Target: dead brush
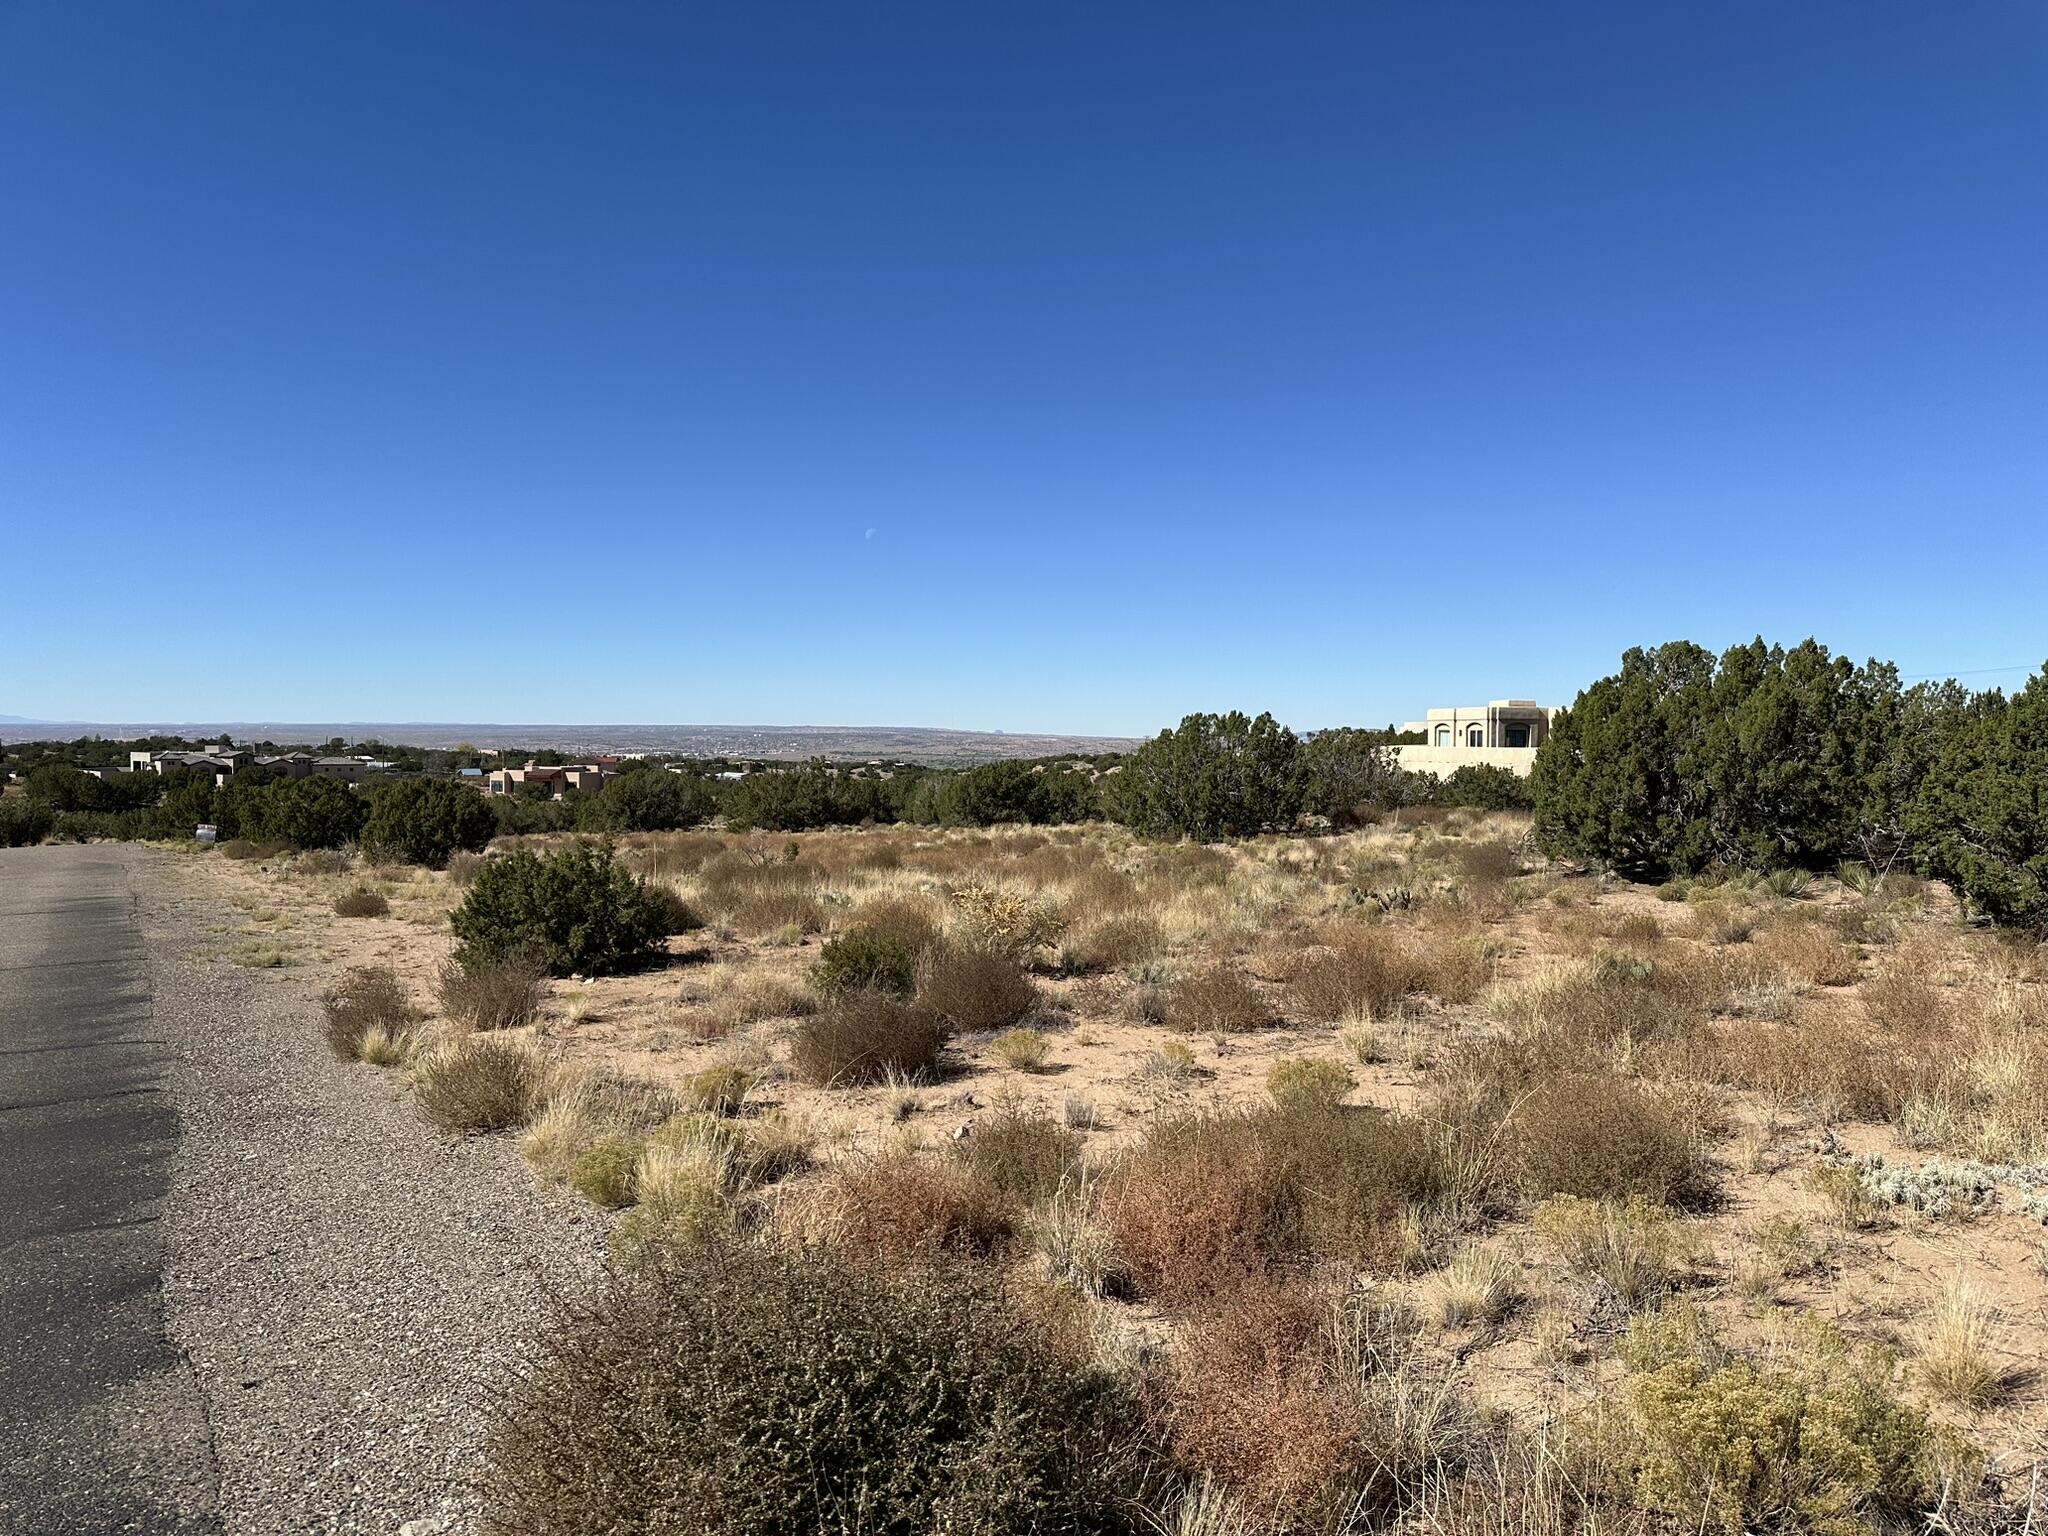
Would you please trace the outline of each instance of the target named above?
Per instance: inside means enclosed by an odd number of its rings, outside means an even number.
[[[292,861],[292,872],[308,876],[323,877],[348,873],[353,864],[353,858],[349,850],[333,848],[314,848],[300,853]]]
[[[1788,974],[1806,986],[1841,987],[1852,985],[1860,975],[1861,957],[1855,945],[1846,941],[1824,921],[1808,915],[1809,909],[1801,909],[1800,917],[1772,925],[1757,936],[1760,947]]]
[[[985,946],[1029,949],[1057,943],[1065,922],[1057,908],[1016,891],[971,883],[952,892],[953,901],[970,933]]]
[[[545,1101],[548,1072],[542,1056],[525,1043],[496,1036],[472,1036],[438,1048],[415,1060],[412,1079],[419,1108],[429,1123],[450,1134],[475,1134],[519,1128],[529,1121]]]
[[[1700,1127],[1674,1094],[1612,1072],[1563,1074],[1540,1081],[1527,1091],[1510,1117],[1512,1147],[1523,1188],[1533,1198],[1561,1195],[1613,1199],[1642,1196],[1662,1204],[1699,1208],[1712,1204],[1718,1186]]]
[[[835,1169],[820,1196],[827,1229],[851,1251],[897,1261],[955,1256],[987,1256],[1006,1246],[1015,1234],[1016,1203],[1001,1188],[971,1168],[904,1151],[880,1157],[854,1159]]]
[[[860,929],[885,937],[915,957],[921,955],[938,945],[942,937],[943,911],[929,898],[890,895],[871,897],[855,907],[846,925],[847,929]]]
[[[952,1144],[953,1160],[1012,1197],[1029,1205],[1045,1199],[1078,1172],[1082,1138],[1049,1115],[1014,1104],[972,1124],[968,1135]]]
[[[1188,975],[1172,985],[1165,996],[1163,1021],[1167,1027],[1192,1033],[1229,1034],[1263,1029],[1274,1021],[1273,1011],[1256,988],[1235,969],[1219,963]]]
[[[1061,965],[1069,974],[1088,975],[1123,969],[1155,959],[1166,950],[1165,935],[1156,921],[1143,915],[1125,915],[1102,919],[1079,929],[1066,941],[1061,950]]]
[[[402,1055],[409,1042],[417,1017],[412,1009],[404,987],[394,971],[387,967],[359,967],[350,969],[322,994],[326,1037],[336,1057],[343,1060],[365,1059],[384,1065]]]
[[[919,1005],[945,1020],[956,1031],[971,1033],[1007,1028],[1034,1011],[1039,994],[1009,949],[978,945],[966,947],[946,947],[928,954],[918,970],[916,994]]]
[[[1331,1023],[1348,1018],[1376,1019],[1388,1016],[1417,986],[1416,970],[1408,950],[1390,934],[1374,929],[1339,929],[1330,935],[1332,942],[1304,953],[1295,964],[1287,985],[1291,1007],[1307,1021]]]
[[[436,986],[443,1011],[452,1020],[473,1030],[488,1031],[531,1026],[545,1000],[547,971],[543,963],[530,956],[516,954],[466,965],[450,960],[441,965]]]
[[[363,885],[359,885],[335,898],[332,907],[336,915],[347,918],[370,918],[388,916],[391,905],[386,897]]]
[[[798,1026],[789,1049],[792,1068],[805,1080],[824,1086],[851,1086],[881,1081],[892,1072],[915,1077],[934,1073],[949,1032],[943,1017],[925,1007],[884,995],[863,992],[842,998]]]

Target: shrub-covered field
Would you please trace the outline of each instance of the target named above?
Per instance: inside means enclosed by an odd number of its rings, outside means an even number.
[[[601,882],[653,944],[598,977],[508,940],[455,959],[450,911],[506,910],[491,864],[447,874],[290,857],[196,858],[190,867],[289,934],[297,962],[329,988],[334,1050],[412,1076],[425,1115],[450,1134],[513,1134],[536,1171],[615,1212],[620,1289],[575,1313],[512,1391],[493,1463],[497,1530],[1123,1530],[1208,1532],[1906,1529],[1939,1509],[1948,1529],[2022,1528],[2031,1470],[2048,1452],[2048,1411],[2035,1376],[2048,1326],[2048,956],[2035,942],[1963,923],[1948,892],[1903,873],[1706,877],[1640,886],[1544,861],[1516,814],[1430,809],[1343,834],[1149,844],[1116,827],[628,834]],[[333,916],[358,888],[386,899],[387,915]]]

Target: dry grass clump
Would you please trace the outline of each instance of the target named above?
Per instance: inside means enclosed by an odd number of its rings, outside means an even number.
[[[1474,1246],[1458,1250],[1432,1279],[1431,1290],[1443,1325],[1452,1328],[1499,1322],[1519,1305],[1523,1296],[1520,1265],[1493,1250]]]
[[[496,1030],[526,1027],[534,1021],[545,999],[547,971],[543,963],[533,957],[516,954],[489,961],[479,961],[466,965],[453,961],[444,962],[438,973],[438,996],[447,1017],[474,1030]]]
[[[400,1058],[409,1044],[416,1018],[402,983],[389,967],[359,967],[350,969],[322,994],[328,1043],[339,1060],[361,1059],[385,1066]]]
[[[1286,1531],[1373,1529],[1387,1524],[1424,1492],[1458,1474],[1482,1443],[1482,1421],[1454,1379],[1426,1363],[1417,1346],[1415,1319],[1403,1309],[1358,1291],[1334,1297],[1300,1281],[1255,1279],[1220,1298],[1191,1326],[1168,1375],[1167,1393],[1175,1459],[1228,1491],[1223,1517],[1245,1521],[1238,1529]]]
[[[1402,1263],[1417,1212],[1437,1206],[1449,1191],[1449,1173],[1424,1127],[1414,1121],[1369,1110],[1299,1108],[1183,1116],[1161,1121],[1105,1180],[1100,1216],[1142,1292],[1181,1304],[1278,1263],[1311,1255],[1342,1259],[1369,1270],[1388,1271]]]
[[[473,1134],[517,1128],[528,1123],[543,1102],[547,1083],[547,1068],[540,1054],[522,1042],[487,1036],[473,1036],[436,1049],[415,1060],[412,1080],[421,1112],[430,1123],[451,1134]]]
[[[1712,1203],[1718,1185],[1698,1122],[1672,1092],[1611,1072],[1583,1072],[1544,1078],[1530,1088],[1511,1116],[1511,1141],[1523,1188],[1534,1198],[1562,1195],[1622,1200],[1639,1195],[1657,1203],[1698,1208]]]
[[[344,874],[352,867],[353,857],[346,849],[319,848],[303,851],[295,857],[292,864],[293,871],[304,875],[320,877]]]
[[[1635,1313],[1668,1291],[1693,1250],[1689,1237],[1667,1209],[1638,1195],[1620,1203],[1559,1196],[1537,1210],[1536,1231],[1553,1246],[1569,1275],[1586,1287],[1595,1306]]]
[[[1294,1010],[1305,1019],[1332,1023],[1345,1018],[1379,1018],[1390,1014],[1414,987],[1414,973],[1407,953],[1394,937],[1380,930],[1361,929],[1343,934],[1333,943],[1308,952],[1297,963],[1289,980],[1289,997]]]
[[[828,1211],[827,1227],[841,1243],[856,1251],[898,1260],[955,1256],[987,1256],[1008,1243],[1015,1233],[1015,1200],[993,1181],[965,1162],[945,1162],[899,1151],[882,1157],[854,1159],[835,1169],[821,1199]]]
[[[951,893],[962,922],[983,945],[1024,950],[1057,943],[1066,921],[1055,906],[1018,891],[971,883]]]
[[[1027,1026],[1015,1026],[997,1035],[989,1044],[990,1053],[999,1064],[1013,1071],[1036,1072],[1044,1069],[1050,1057],[1050,1048],[1042,1033]]]
[[[1159,1481],[1136,1394],[1098,1371],[1082,1351],[1018,1306],[993,1277],[952,1266],[874,1267],[827,1249],[776,1251],[745,1245],[711,1245],[635,1266],[588,1303],[571,1304],[511,1385],[485,1451],[485,1503],[494,1531],[574,1536],[637,1531],[682,1536],[730,1536],[733,1532],[882,1533],[1135,1532]]]
[[[1274,1022],[1273,1011],[1255,986],[1232,967],[1220,963],[1197,971],[1175,982],[1165,994],[1163,1021],[1169,1028],[1195,1033],[1226,1034],[1262,1029]]]
[[[450,854],[445,869],[449,882],[459,888],[465,888],[471,884],[486,861],[486,855],[472,850],[456,850]]]
[[[1013,1105],[971,1125],[969,1135],[953,1144],[952,1153],[956,1161],[1010,1196],[1027,1204],[1048,1198],[1078,1171],[1082,1138],[1050,1116]]]
[[[1128,914],[1106,918],[1082,928],[1070,936],[1061,950],[1062,968],[1073,974],[1097,974],[1143,964],[1160,956],[1166,949],[1165,935],[1157,922],[1147,916]]]
[[[1848,942],[1823,922],[1804,917],[1775,925],[1761,933],[1758,943],[1787,973],[1808,986],[1843,987],[1853,984],[1860,974],[1861,957],[1855,945]]]
[[[799,1025],[792,1040],[790,1058],[793,1069],[806,1080],[825,1086],[850,1086],[878,1082],[892,1072],[914,1077],[934,1072],[949,1031],[943,1018],[923,1005],[873,993],[856,993],[841,999]]]
[[[1005,1028],[1030,1013],[1037,1003],[1037,992],[1011,953],[996,947],[945,947],[928,955],[918,975],[916,989],[918,1005],[946,1020],[957,1031],[968,1033]]]
[[[943,912],[936,902],[922,896],[883,895],[867,899],[854,908],[848,928],[868,931],[891,940],[915,958],[940,943],[943,931]]]
[[[336,897],[332,905],[336,915],[347,918],[363,918],[388,916],[391,905],[386,897],[360,884],[350,891]]]
[[[712,1018],[728,1033],[735,1029],[766,1020],[805,1017],[817,1011],[820,1003],[815,993],[795,978],[773,975],[756,975],[734,978],[718,992],[711,1005]]]
[[[739,1112],[756,1082],[756,1075],[735,1063],[721,1063],[699,1070],[684,1080],[681,1099],[690,1109],[719,1116],[733,1115]]]
[[[1275,1062],[1265,1077],[1267,1092],[1274,1104],[1283,1109],[1299,1107],[1330,1107],[1342,1103],[1355,1085],[1353,1074],[1340,1063],[1326,1059],[1286,1058]]]
[[[237,861],[259,861],[271,858],[290,850],[290,845],[283,842],[264,841],[236,838],[218,845],[218,851],[222,857]]]
[[[1920,1357],[1920,1373],[1930,1390],[1942,1399],[1968,1408],[1987,1408],[2006,1393],[2008,1376],[1994,1358],[1995,1314],[1977,1290],[1959,1276],[1950,1281],[1936,1305],[1923,1338]]]

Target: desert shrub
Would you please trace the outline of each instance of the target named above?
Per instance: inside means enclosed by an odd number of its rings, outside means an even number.
[[[1012,955],[995,947],[948,946],[927,955],[915,986],[919,1005],[946,1020],[956,1031],[971,1032],[1005,1028],[1028,1014],[1037,1003],[1037,992]]]
[[[800,890],[766,889],[738,895],[726,909],[727,920],[736,932],[751,936],[771,935],[787,931],[801,936],[823,932],[827,924],[824,909],[814,894]]]
[[[1980,700],[1967,721],[1949,737],[1922,784],[1908,821],[1922,872],[1949,882],[1968,907],[2002,924],[2048,930],[2048,809],[2039,788],[2048,777],[2048,666],[2009,701],[1994,693]]]
[[[1335,1061],[1305,1058],[1290,1058],[1275,1062],[1266,1076],[1267,1091],[1274,1104],[1282,1108],[1307,1107],[1328,1107],[1341,1103],[1355,1085],[1355,1080],[1348,1070]]]
[[[829,993],[866,989],[905,997],[915,989],[917,971],[917,953],[886,933],[857,926],[823,944],[813,975],[820,990]]]
[[[721,1064],[705,1068],[691,1075],[684,1084],[682,1099],[693,1109],[716,1115],[737,1114],[756,1081],[752,1073],[735,1064]]]
[[[1788,974],[1807,985],[1837,987],[1852,985],[1859,977],[1860,959],[1857,949],[1822,922],[1805,920],[1782,923],[1763,932],[1760,941],[1763,948]]]
[[[831,1210],[832,1231],[842,1244],[858,1252],[899,1260],[955,1255],[984,1256],[1005,1245],[1014,1234],[1015,1199],[968,1163],[948,1163],[910,1153],[895,1153],[876,1158],[853,1159],[834,1170],[826,1198]]]
[[[1142,1293],[1182,1304],[1271,1266],[1310,1255],[1344,1259],[1363,1268],[1387,1271],[1402,1261],[1404,1217],[1446,1194],[1446,1171],[1424,1128],[1414,1121],[1369,1110],[1322,1107],[1177,1117],[1160,1122],[1104,1182],[1100,1216]]]
[[[635,1202],[634,1171],[642,1149],[638,1142],[612,1135],[588,1145],[576,1158],[568,1172],[568,1182],[594,1204],[613,1210],[623,1209]]]
[[[1527,811],[1534,805],[1529,780],[1507,768],[1488,764],[1468,764],[1457,769],[1436,788],[1434,803],[1441,806],[1494,811]]]
[[[928,900],[903,897],[881,896],[864,901],[854,910],[849,928],[880,936],[893,942],[915,958],[938,943],[941,937],[940,915],[934,904]]]
[[[702,778],[674,772],[660,766],[642,765],[629,768],[605,784],[597,794],[583,799],[576,807],[578,825],[588,830],[617,833],[664,831],[694,826],[708,819],[716,809],[713,792]]]
[[[404,986],[389,967],[350,967],[322,996],[328,1042],[339,1060],[357,1059],[362,1053],[366,1039],[378,1036],[394,1041],[410,1032],[415,1019]]]
[[[368,791],[369,815],[361,826],[361,842],[379,858],[440,869],[457,850],[481,850],[497,831],[497,821],[490,805],[478,791],[458,782],[410,777],[376,784]]]
[[[1733,1536],[1752,1531],[1807,1531],[1842,1535],[1904,1524],[1925,1509],[1933,1490],[1936,1439],[1924,1413],[1899,1401],[1881,1371],[1820,1348],[1803,1363],[1767,1367],[1743,1358],[1718,1358],[1710,1348],[1634,1373],[1627,1381],[1626,1421],[1613,1443],[1638,1501],[1687,1530]]]
[[[1300,816],[1307,784],[1300,743],[1293,733],[1264,713],[1255,720],[1235,711],[1227,715],[1193,714],[1126,757],[1117,775],[1104,781],[1103,797],[1109,814],[1142,836],[1208,842],[1251,835],[1267,828],[1291,826]]]
[[[1496,1322],[1510,1313],[1522,1300],[1521,1270],[1515,1262],[1492,1250],[1474,1246],[1458,1250],[1434,1277],[1431,1288],[1442,1321],[1448,1328]]]
[[[1413,990],[1415,978],[1410,956],[1391,935],[1362,929],[1340,936],[1337,943],[1306,952],[1294,966],[1287,984],[1291,1006],[1304,1018],[1316,1022],[1333,1022],[1348,1017],[1385,1017]]]
[[[390,903],[385,896],[364,886],[359,885],[352,890],[337,897],[332,906],[337,916],[352,918],[383,917],[389,915]]]
[[[349,853],[341,848],[310,847],[296,856],[292,866],[295,873],[311,876],[328,876],[346,873],[352,866],[353,860]]]
[[[1640,1196],[1656,1202],[1695,1207],[1711,1202],[1717,1183],[1697,1130],[1666,1094],[1616,1073],[1567,1073],[1537,1082],[1513,1114],[1512,1139],[1523,1187],[1535,1199],[1560,1194],[1608,1200]]]
[[[970,1134],[953,1145],[953,1155],[959,1163],[1011,1197],[1032,1204],[1049,1197],[1078,1167],[1082,1138],[1050,1116],[1012,1106],[971,1125]]]
[[[643,882],[644,896],[653,913],[653,920],[663,937],[695,932],[705,926],[704,920],[678,890],[670,886],[651,882]]]
[[[1172,985],[1165,998],[1164,1021],[1168,1027],[1191,1032],[1223,1034],[1262,1029],[1273,1022],[1273,1013],[1257,989],[1244,977],[1228,965],[1215,965],[1188,975]]]
[[[55,828],[57,813],[47,804],[14,797],[0,797],[0,846],[9,847],[32,846],[49,837]],[[191,834],[188,827],[183,834],[189,838]]]
[[[287,845],[279,841],[255,840],[237,837],[218,845],[218,850],[223,857],[238,861],[259,861],[275,857],[287,850]]]
[[[1064,929],[1064,919],[1057,907],[1018,892],[980,884],[969,884],[951,893],[963,923],[983,948],[1023,951],[1056,942]]]
[[[516,952],[530,955],[554,974],[601,974],[621,969],[657,949],[668,932],[669,916],[644,883],[619,864],[610,845],[581,843],[545,855],[523,850],[489,860],[477,874],[462,904],[451,915],[451,924],[461,943],[456,956],[465,963],[488,962]]]
[[[793,1068],[806,1080],[826,1086],[848,1086],[878,1081],[892,1071],[912,1076],[934,1071],[949,1031],[942,1017],[920,1005],[871,992],[848,994],[797,1026],[789,1054]]]
[[[1124,915],[1104,919],[1079,930],[1067,940],[1061,951],[1062,967],[1072,974],[1090,974],[1120,969],[1154,959],[1165,950],[1165,937],[1157,922],[1142,915]]]
[[[297,779],[280,779],[259,785],[237,783],[233,788],[240,828],[244,836],[265,841],[285,843],[304,849],[329,849],[352,843],[362,834],[371,813],[371,804],[345,784],[326,777],[310,776]]]
[[[1030,1530],[1135,1534],[1157,1477],[1140,1407],[1122,1387],[1016,1311],[992,1278],[941,1267],[883,1271],[826,1251],[776,1252],[734,1247],[675,1254],[626,1274],[585,1307],[564,1312],[539,1355],[511,1384],[486,1451],[486,1527],[492,1536],[591,1536],[633,1529],[691,1536],[840,1531],[1004,1536]]]
[[[1935,1307],[1922,1343],[1919,1376],[1939,1398],[1965,1407],[1979,1409],[1991,1406],[2004,1394],[2009,1378],[1992,1354],[1995,1314],[1977,1291],[1959,1277],[1949,1282]]]
[[[1679,1267],[1691,1252],[1687,1236],[1667,1209],[1639,1196],[1618,1204],[1563,1195],[1546,1202],[1536,1213],[1536,1230],[1554,1247],[1569,1274],[1589,1289],[1596,1304],[1634,1313],[1669,1290]]]
[[[414,1088],[423,1115],[432,1125],[456,1135],[520,1128],[539,1109],[547,1073],[541,1057],[524,1043],[488,1036],[473,1036],[431,1053],[414,1065]]]
[[[478,1031],[523,1028],[533,1022],[546,996],[545,967],[536,959],[523,953],[511,953],[492,960],[463,963],[444,962],[438,974],[438,996],[447,1017]]]
[[[657,1132],[644,1144],[632,1171],[633,1206],[614,1231],[614,1251],[622,1257],[651,1261],[664,1254],[693,1252],[731,1235],[738,1222],[732,1195],[739,1175],[729,1139],[697,1124],[704,1117],[686,1116]]]
[[[1039,1031],[1026,1026],[1014,1026],[997,1035],[990,1043],[990,1054],[1004,1067],[1017,1071],[1036,1072],[1044,1067],[1049,1057],[1049,1047],[1044,1037]]]
[[[468,887],[485,862],[486,855],[480,852],[463,849],[451,853],[446,864],[446,872],[451,883],[459,887]]]

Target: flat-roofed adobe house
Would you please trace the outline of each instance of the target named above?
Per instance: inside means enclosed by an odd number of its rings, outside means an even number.
[[[1554,709],[1531,700],[1504,699],[1477,706],[1431,708],[1423,721],[1407,723],[1402,729],[1408,734],[1422,733],[1424,742],[1395,748],[1401,768],[1447,777],[1461,767],[1483,764],[1501,767],[1525,776],[1532,770],[1535,753],[1547,737]]]
[[[600,765],[601,758],[598,763],[570,765],[539,765],[529,762],[525,767],[495,770],[488,777],[488,792],[493,795],[507,795],[529,786],[541,788],[551,799],[561,799],[565,791],[572,790],[588,794],[598,793],[617,774]]]

